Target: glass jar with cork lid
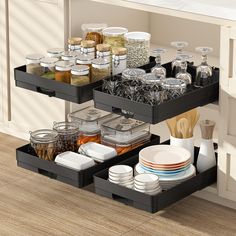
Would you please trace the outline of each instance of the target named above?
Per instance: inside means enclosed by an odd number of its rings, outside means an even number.
[[[80,86],[91,83],[90,82],[90,75],[89,70],[90,70],[89,66],[83,65],[74,65],[76,66],[72,66],[71,71],[71,84],[73,85]]]
[[[91,57],[95,58],[95,41],[91,40],[82,40],[81,43],[81,53],[88,56],[93,56]]]
[[[92,60],[92,67],[91,72],[92,70],[91,77],[91,82],[94,82],[102,79],[110,75],[110,62],[108,60],[100,58],[99,58]]]
[[[122,73],[127,67],[127,49],[122,47],[117,47],[119,48],[113,48],[112,51],[112,75],[116,75]]]
[[[71,67],[74,65],[67,61],[58,61],[55,65],[55,80],[61,82],[68,83],[70,84],[71,71]]]
[[[82,38],[78,37],[71,37],[73,38],[69,38],[68,41],[68,51],[75,51],[80,52],[81,50],[81,44]]]
[[[109,61],[111,61],[111,45],[107,44],[99,44],[96,46],[97,52],[96,51],[97,58],[101,58],[106,59]]]

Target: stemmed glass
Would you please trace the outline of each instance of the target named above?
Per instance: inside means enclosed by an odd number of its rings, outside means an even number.
[[[175,42],[171,42],[171,46],[175,47],[177,50],[176,58],[172,61],[172,72],[171,74],[174,78],[176,75],[176,74],[180,72],[181,68],[181,58],[178,56],[181,55],[183,53],[183,49],[188,46],[188,43],[183,41],[173,41]]]
[[[198,47],[194,49],[196,50],[196,51],[201,53],[202,57],[202,61],[200,65],[198,67],[197,65],[196,73],[196,77],[194,85],[196,87],[202,87],[207,84],[208,84],[212,75],[212,67],[208,65],[207,60],[207,55],[213,51],[213,48],[209,47]]]
[[[190,75],[187,71],[187,62],[191,57],[192,59],[192,56],[187,54],[180,54],[179,56],[181,61],[180,68],[181,66],[180,72],[176,74],[176,79],[179,79],[184,80],[187,85],[192,83],[192,79],[191,74]]]
[[[166,77],[166,70],[161,64],[161,54],[165,53],[166,51],[165,49],[161,48],[156,48],[158,49],[154,49],[153,52],[155,54],[156,58],[155,57],[156,65],[152,68],[151,73],[155,75],[157,79],[165,79]]]

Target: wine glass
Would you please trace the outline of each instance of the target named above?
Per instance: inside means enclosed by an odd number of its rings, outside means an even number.
[[[202,87],[210,82],[210,78],[212,75],[212,67],[208,65],[207,60],[207,55],[213,51],[213,48],[209,47],[199,47],[195,48],[196,51],[201,53],[202,59],[201,65],[197,66],[196,73],[196,77],[194,85],[196,87]]]
[[[165,79],[166,77],[166,70],[161,64],[161,54],[166,52],[166,50],[162,48],[156,48],[158,49],[154,49],[153,52],[155,54],[156,58],[155,57],[156,65],[152,68],[151,73],[155,75],[157,79]]]
[[[181,66],[180,72],[176,74],[176,79],[179,79],[184,80],[187,85],[192,83],[192,79],[191,74],[190,75],[187,71],[187,62],[191,57],[192,59],[192,56],[187,54],[180,54],[179,56],[181,61],[180,68]]]
[[[183,53],[183,49],[188,46],[188,43],[183,41],[173,41],[175,42],[171,42],[171,46],[175,47],[177,50],[176,58],[172,61],[172,71],[171,73],[174,78],[178,72],[179,74],[181,67],[181,60],[179,56],[180,55]]]

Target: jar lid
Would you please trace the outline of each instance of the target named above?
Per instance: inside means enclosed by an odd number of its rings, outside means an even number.
[[[92,60],[92,65],[108,65],[111,63],[106,59],[101,58],[97,58]]]
[[[74,134],[78,132],[79,130],[79,124],[75,122],[68,122],[64,121],[66,122],[54,122],[53,129],[54,131],[55,129],[58,133],[59,134],[63,135],[70,134]]]
[[[61,58],[66,61],[76,59],[81,53],[74,51],[65,51],[61,54]]]
[[[58,62],[58,60],[59,59],[50,57],[46,57],[42,59],[40,65],[43,67],[54,67],[56,62]]]
[[[153,74],[152,73],[148,73],[143,76],[142,81],[143,82],[147,84],[153,84],[153,85],[155,84],[160,85],[162,84],[162,80],[158,78]]]
[[[88,23],[86,24],[82,24],[81,27],[82,30],[84,31],[88,30],[86,31],[98,32],[96,31],[101,31],[106,28],[107,28],[107,24],[105,23]]]
[[[180,79],[172,78],[166,78],[168,79],[164,79],[162,83],[163,90],[164,89],[185,89],[186,87],[187,86],[185,81]]]
[[[61,71],[67,71],[71,70],[71,68],[73,65],[73,63],[71,63],[68,61],[59,61],[55,63],[56,69],[56,70]]]
[[[78,74],[86,72],[89,73],[89,66],[83,65],[75,65],[71,67],[71,74],[73,74],[78,75]]]
[[[83,38],[77,37],[73,37],[68,39],[68,44],[77,45],[81,43],[82,39]]]
[[[110,51],[111,47],[111,45],[109,44],[97,44],[96,48],[97,50],[98,51],[103,52]]]
[[[102,32],[104,36],[118,36],[123,35],[128,32],[128,29],[123,27],[107,27],[109,28],[105,28]]]
[[[49,143],[54,142],[56,141],[58,137],[58,133],[54,130],[48,129],[40,129],[42,130],[38,130],[31,132],[30,133],[30,139],[32,142],[39,143]]]
[[[115,48],[112,48],[112,54],[115,55],[126,55],[127,53],[127,49],[123,47],[119,47]]]
[[[92,40],[82,40],[81,42],[81,46],[87,48],[95,47],[96,42]]]
[[[64,49],[62,48],[50,48],[52,49],[48,49],[47,52],[48,54],[55,55],[56,56],[57,54],[57,56],[62,54],[64,51]]]
[[[143,78],[143,77],[146,73],[145,70],[137,68],[128,68],[130,69],[125,69],[122,73],[122,77],[123,77],[130,80],[135,80]]]
[[[151,34],[150,34],[146,32],[141,32],[135,31],[137,32],[129,32],[124,35],[124,38],[128,40],[141,41],[149,41],[151,37]]]
[[[77,61],[75,61],[79,64],[91,64],[91,63],[94,58],[93,56],[84,54],[81,54],[77,56]]]
[[[30,54],[26,56],[26,59],[32,61],[39,61],[44,58],[44,55],[35,53],[36,54]]]

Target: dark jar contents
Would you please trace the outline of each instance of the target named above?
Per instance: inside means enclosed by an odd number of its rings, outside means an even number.
[[[69,62],[64,61],[60,61],[55,64],[55,80],[60,82],[69,83],[70,85],[71,71],[71,66],[73,66],[73,64]]]

